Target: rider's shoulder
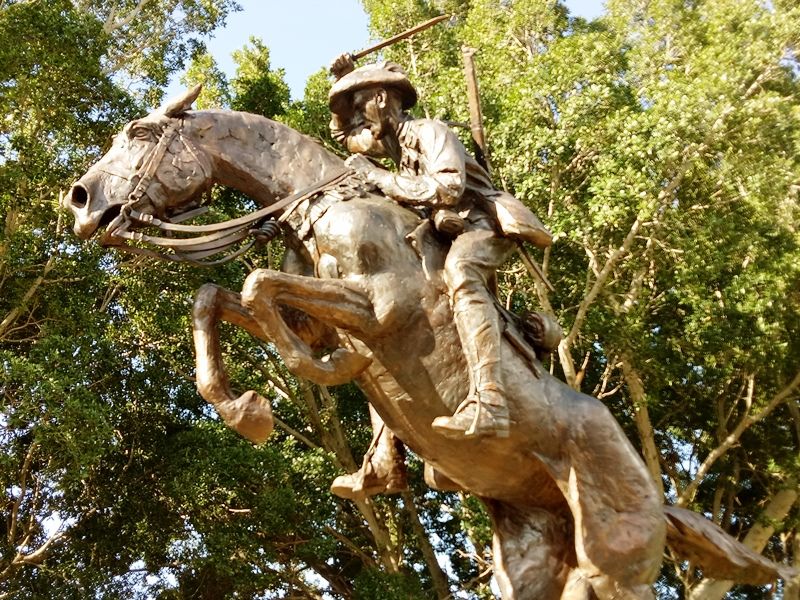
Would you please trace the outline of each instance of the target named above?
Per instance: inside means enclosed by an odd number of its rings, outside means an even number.
[[[441,120],[428,118],[419,118],[406,121],[407,134],[412,135],[418,139],[427,139],[432,141],[434,139],[450,139],[457,140],[457,137],[450,127]]]
[[[444,122],[438,119],[422,117],[409,120],[408,123],[412,129],[417,130],[424,129],[436,131],[451,131],[449,126]]]

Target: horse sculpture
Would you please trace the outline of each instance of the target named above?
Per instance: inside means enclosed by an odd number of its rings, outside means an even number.
[[[180,214],[214,183],[236,188],[267,208],[294,193],[293,201],[280,215],[288,246],[302,275],[259,269],[248,276],[241,295],[209,284],[199,290],[193,311],[198,390],[217,410],[227,424],[255,443],[265,440],[273,425],[268,401],[251,390],[237,397],[231,391],[219,348],[218,321],[234,322],[255,336],[272,342],[294,374],[326,385],[355,380],[386,423],[406,445],[447,478],[483,499],[493,523],[495,572],[504,599],[653,599],[651,586],[660,568],[666,532],[679,549],[701,563],[708,574],[766,584],[785,570],[744,549],[709,522],[688,511],[664,507],[644,465],[610,413],[598,400],[573,390],[544,370],[534,354],[510,334],[503,350],[504,370],[512,421],[510,437],[454,440],[441,437],[430,426],[436,416],[450,415],[468,393],[469,378],[441,275],[446,250],[418,215],[382,197],[356,188],[342,161],[309,138],[281,124],[248,113],[189,110],[200,89],[192,90],[165,108],[126,125],[107,154],[74,185],[64,200],[75,216],[74,233],[86,240],[108,224],[101,243],[117,246],[124,231]],[[333,343],[338,346],[324,359],[317,358],[312,349]],[[287,324],[285,308],[303,313],[302,322]],[[224,233],[200,249],[210,252],[223,246]]]

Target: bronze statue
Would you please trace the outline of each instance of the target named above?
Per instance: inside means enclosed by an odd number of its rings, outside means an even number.
[[[509,415],[501,366],[500,346],[503,326],[489,288],[496,271],[516,248],[509,237],[516,236],[542,247],[550,246],[552,237],[539,220],[520,202],[506,193],[494,189],[486,172],[466,151],[456,135],[441,121],[411,118],[405,111],[416,103],[417,93],[400,67],[392,63],[368,65],[354,70],[346,55],[334,62],[334,71],[339,78],[330,91],[329,99],[333,117],[331,127],[334,134],[354,154],[345,162],[385,195],[398,203],[431,211],[437,227],[454,237],[444,265],[444,280],[447,285],[455,322],[468,365],[470,392],[452,416],[438,417],[433,423],[434,429],[449,437],[491,436],[508,437]],[[361,155],[392,159],[399,169],[399,174],[387,172]],[[513,214],[512,233],[503,229],[498,209]]]
[[[197,261],[232,247],[252,232],[264,231],[263,219],[277,217],[286,238],[289,273],[260,269],[248,276],[241,295],[208,283],[199,290],[193,312],[198,389],[229,425],[253,442],[263,442],[273,428],[269,401],[251,390],[237,397],[231,390],[219,349],[218,326],[220,319],[240,325],[258,338],[271,340],[293,373],[325,385],[355,380],[385,422],[407,446],[454,483],[482,498],[493,521],[495,574],[505,599],[653,599],[651,585],[659,571],[665,538],[707,572],[760,584],[788,572],[745,549],[709,522],[687,511],[664,507],[645,466],[608,410],[597,400],[573,390],[546,372],[512,321],[507,323],[498,349],[509,416],[508,436],[445,436],[431,425],[439,417],[450,417],[470,391],[470,374],[453,318],[444,272],[447,250],[427,218],[364,188],[362,180],[339,159],[309,138],[265,118],[238,112],[189,110],[198,88],[163,109],[127,125],[107,154],[74,185],[64,201],[75,215],[75,234],[86,240],[106,226],[100,242],[114,246],[135,238],[171,249],[171,255]],[[214,183],[235,187],[265,207],[255,215],[204,229],[201,242],[182,238],[181,216]],[[143,233],[153,227],[172,232],[172,238]],[[320,348],[330,351],[325,360],[314,355]]]
[[[497,270],[515,249],[515,243],[505,237],[498,215],[498,203],[511,234],[543,247],[550,245],[551,235],[524,205],[506,193],[494,190],[488,175],[445,124],[431,119],[412,119],[405,111],[416,103],[417,93],[401,68],[394,63],[374,64],[356,69],[349,53],[336,58],[330,70],[337,79],[329,94],[332,135],[354,154],[345,162],[388,197],[433,219],[437,230],[454,239],[443,268],[456,326],[469,368],[470,391],[452,416],[436,417],[432,427],[448,437],[496,435],[503,438],[509,434],[509,416],[500,364],[500,348],[503,324],[489,288]],[[373,415],[373,428],[378,434],[360,472],[337,478],[331,489],[338,495],[350,498],[365,492],[390,493],[401,489],[396,482],[404,482],[404,470],[393,434]],[[398,166],[399,174],[392,174],[364,158],[364,154],[377,158],[389,158]],[[543,351],[553,351],[557,338]],[[541,322],[551,324],[551,319],[541,315]]]

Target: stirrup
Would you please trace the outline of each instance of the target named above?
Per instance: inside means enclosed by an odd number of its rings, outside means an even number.
[[[471,438],[485,436],[491,436],[501,438],[509,437],[509,429],[510,423],[507,406],[496,406],[497,411],[486,409],[486,415],[484,415],[484,403],[480,398],[480,392],[492,391],[502,393],[495,385],[487,384],[481,390],[468,396],[458,407],[452,416],[442,416],[435,419],[432,424],[433,429],[448,437],[459,438]],[[468,416],[463,413],[469,410],[474,404],[474,413],[469,423],[458,423]],[[486,426],[481,423],[484,418],[491,418],[491,426]]]

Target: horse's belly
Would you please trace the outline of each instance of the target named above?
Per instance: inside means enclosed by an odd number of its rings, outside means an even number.
[[[357,350],[373,357],[373,364],[356,380],[388,426],[417,454],[461,486],[481,496],[528,503],[533,499],[538,506],[564,507],[564,500],[545,464],[538,458],[531,441],[518,432],[505,439],[453,440],[443,437],[432,429],[431,424],[436,417],[453,413],[469,392],[469,379],[465,360],[440,271],[444,250],[427,238],[427,249],[434,248],[434,266],[429,273],[407,236],[420,222],[414,214],[382,198],[367,197],[341,202],[330,207],[313,227],[317,251],[336,263],[327,275],[356,283],[370,297],[380,328],[350,338]],[[525,371],[528,367],[512,351],[506,350],[508,369]]]
[[[452,414],[469,392],[469,381],[465,362],[446,299],[440,297],[439,306],[425,312],[427,321],[421,323],[410,321],[404,335],[393,336],[389,343],[379,341],[372,344],[374,364],[357,380],[386,423],[411,450],[465,489],[480,496],[556,509],[565,508],[564,496],[555,483],[552,473],[536,451],[551,446],[551,428],[546,415],[541,420],[541,430],[512,430],[511,438],[491,438],[455,440],[444,437],[432,429],[431,424],[437,416]],[[529,389],[521,390],[514,388],[509,402],[517,409],[529,410],[532,403],[530,395],[538,393],[534,379]],[[509,355],[508,367],[513,370],[526,370],[519,357]]]

